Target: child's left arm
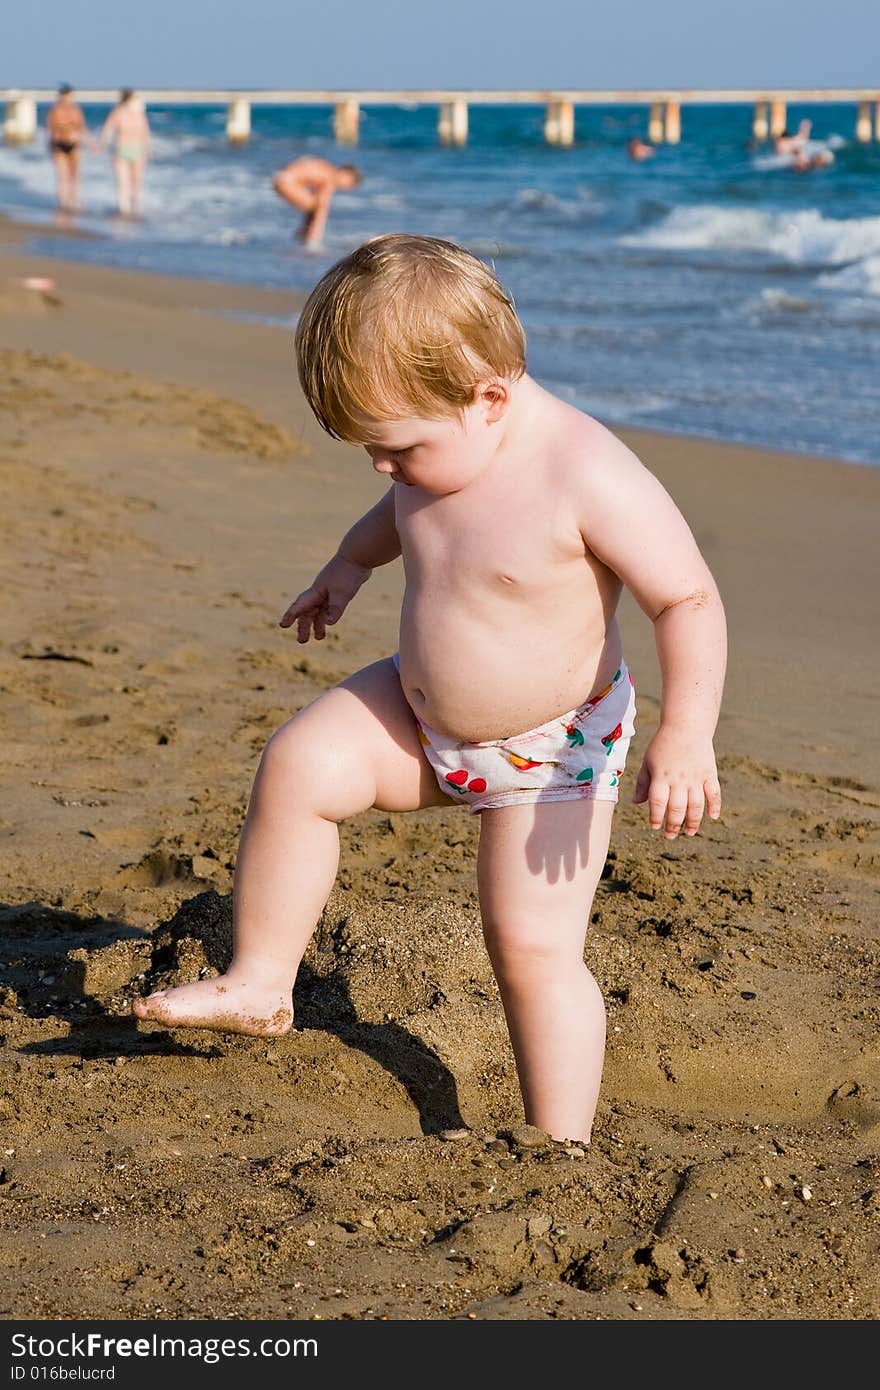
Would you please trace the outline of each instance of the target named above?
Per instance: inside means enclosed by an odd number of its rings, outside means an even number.
[[[580,490],[581,530],[586,544],[622,581],[652,620],[662,677],[660,724],[644,755],[632,800],[648,803],[650,824],[673,840],[682,828],[688,836],[697,833],[705,810],[713,820],[721,813],[721,795],[713,746],[726,666],[726,621],[716,583],[680,511],[661,484],[617,437],[604,431],[604,444],[589,461]]]

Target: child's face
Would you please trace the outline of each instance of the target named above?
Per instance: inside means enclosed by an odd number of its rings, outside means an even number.
[[[410,417],[392,421],[371,422],[369,426],[369,442],[364,445],[377,473],[388,475],[394,481],[409,486],[416,486],[435,496],[442,496],[460,491],[480,475],[493,457],[500,441],[500,432],[493,428],[503,413],[494,399],[487,400],[480,391],[474,403],[455,416],[436,419]]]

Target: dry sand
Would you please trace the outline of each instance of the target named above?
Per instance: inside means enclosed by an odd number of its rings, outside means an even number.
[[[361,457],[322,438],[294,386],[290,334],[212,311],[291,312],[294,297],[98,270],[28,257],[19,245],[0,257],[0,465],[2,552],[0,995],[0,1315],[6,1318],[865,1319],[880,1315],[880,1053],[877,998],[880,859],[876,525],[880,472],[833,462],[621,430],[681,504],[720,583],[731,623],[731,672],[718,738],[725,815],[695,840],[668,843],[648,833],[643,809],[622,801],[586,950],[609,1004],[609,1045],[594,1143],[584,1155],[524,1129],[513,1063],[480,934],[473,873],[476,821],[459,808],[407,816],[368,813],[344,827],[342,870],[296,986],[297,1031],[273,1042],[134,1024],[132,995],[222,966],[229,950],[229,896],[236,841],[258,755],[270,731],[328,685],[395,646],[400,566],[377,573],[325,644],[299,648],[276,618],[382,486]],[[622,618],[641,711],[628,781],[656,721],[659,678],[649,623],[627,601]],[[19,286],[21,276],[50,274],[58,284],[52,297]]]

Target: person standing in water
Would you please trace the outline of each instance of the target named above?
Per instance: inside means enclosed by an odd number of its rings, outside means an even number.
[[[121,91],[119,101],[105,121],[99,140],[99,148],[103,148],[109,142],[113,142],[113,157],[117,196],[117,207],[121,216],[139,216],[140,211],[143,175],[149,153],[150,129],[143,103],[129,87]]]
[[[352,189],[360,183],[362,176],[355,166],[348,164],[337,166],[321,157],[302,156],[278,171],[272,181],[273,188],[284,200],[304,214],[297,235],[306,247],[313,249],[320,247],[334,194],[340,189]]]
[[[57,99],[47,112],[46,127],[49,143],[49,151],[55,167],[57,186],[57,201],[59,209],[66,212],[75,212],[79,204],[79,161],[81,144],[88,131],[82,109],[73,98],[73,88],[65,82],[59,86]]]

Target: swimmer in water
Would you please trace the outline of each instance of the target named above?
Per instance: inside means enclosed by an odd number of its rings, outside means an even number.
[[[805,145],[809,141],[812,129],[812,120],[805,119],[800,122],[797,130],[793,135],[786,129],[774,139],[774,153],[779,154],[791,154],[796,155],[802,153]]]
[[[627,142],[627,151],[631,159],[637,162],[640,162],[652,157],[655,152],[653,146],[643,141],[638,137],[634,136]]]

